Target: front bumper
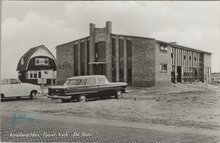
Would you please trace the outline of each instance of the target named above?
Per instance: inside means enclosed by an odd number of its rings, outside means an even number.
[[[47,97],[53,99],[71,99],[71,96],[62,96],[52,95],[48,95],[47,93]]]

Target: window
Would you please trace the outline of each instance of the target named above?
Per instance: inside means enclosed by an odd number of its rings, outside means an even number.
[[[194,61],[197,61],[197,59],[198,58],[194,57]]]
[[[191,56],[189,56],[189,60],[191,60]]]
[[[186,55],[183,56],[184,60],[186,60]]]
[[[160,64],[160,71],[165,72],[167,72],[167,64]]]
[[[49,63],[49,59],[45,59],[45,64],[48,65]]]
[[[97,77],[98,83],[101,84],[105,84],[106,82],[106,81],[105,77]]]
[[[49,65],[49,59],[45,58],[35,58],[35,65]]]
[[[22,66],[24,64],[24,60],[22,56],[21,63]]]
[[[84,83],[84,79],[68,79],[65,83],[64,85],[74,86],[75,85],[83,85]]]
[[[10,84],[20,84],[21,82],[17,79],[8,79],[10,80]]]
[[[38,72],[38,77],[41,78],[41,72],[42,71]]]
[[[2,81],[1,79],[1,85],[5,84],[9,84],[8,80],[7,79],[3,79]]]
[[[171,53],[171,58],[173,58],[173,53]]]
[[[86,84],[89,85],[93,85],[97,84],[96,78],[94,77],[88,77],[87,80]]]
[[[85,75],[85,43],[83,42],[84,43],[80,43],[80,51],[81,65],[81,75]]]
[[[78,76],[78,45],[74,45],[74,76]]]
[[[33,78],[33,74],[31,72],[30,74],[30,78]]]
[[[160,48],[159,46],[160,50],[160,51],[165,52],[167,52],[167,45],[163,44],[160,44]]]
[[[37,78],[37,73],[35,71],[34,76],[34,78]]]
[[[35,64],[38,65],[39,63],[39,58],[36,58],[35,60]]]

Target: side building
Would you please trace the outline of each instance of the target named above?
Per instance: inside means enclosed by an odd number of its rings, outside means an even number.
[[[23,55],[20,59],[17,66],[18,75],[19,79],[23,82],[37,84],[42,84],[42,77],[43,79],[43,83],[46,84],[56,84],[56,60],[52,53],[43,45],[39,45],[41,46],[34,47],[32,48]]]
[[[94,24],[90,24],[90,36],[63,44],[56,47],[57,53],[57,80],[58,84],[63,84],[68,77],[82,75],[90,75],[97,74],[106,75],[109,81],[125,81],[131,86],[153,86],[170,84],[171,82],[198,81],[209,82],[211,69],[211,53],[206,52],[185,47],[172,43],[161,41],[152,38],[115,34],[112,33],[112,24],[109,20],[106,24],[106,27],[102,28],[96,28]],[[193,57],[197,57],[195,62]],[[183,56],[187,57],[185,60]]]

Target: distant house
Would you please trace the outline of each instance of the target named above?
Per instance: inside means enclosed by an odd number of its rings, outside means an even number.
[[[37,84],[41,84],[43,79],[43,83],[46,84],[52,84],[52,85],[56,83],[56,60],[52,53],[43,45],[39,45],[41,46],[34,47],[32,48],[23,55],[20,59],[17,66],[18,75],[19,79],[23,82]]]

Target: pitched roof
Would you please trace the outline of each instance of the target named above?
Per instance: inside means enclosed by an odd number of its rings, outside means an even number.
[[[21,57],[18,63],[17,67],[17,71],[21,71],[26,70],[27,66],[28,63],[31,57],[38,49],[43,48],[49,52],[50,53],[51,53],[51,54],[54,58],[55,60],[55,58],[52,53],[48,50],[45,45],[39,45],[41,46],[37,46],[30,49]],[[23,64],[21,64],[21,60],[23,60]]]

